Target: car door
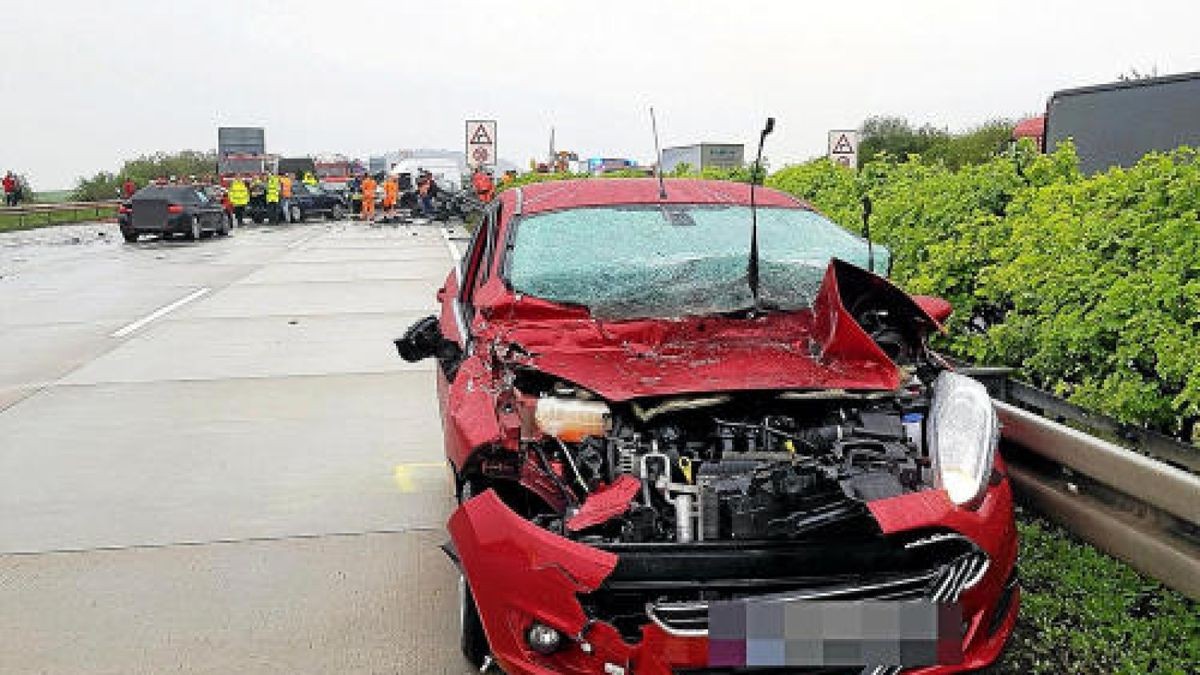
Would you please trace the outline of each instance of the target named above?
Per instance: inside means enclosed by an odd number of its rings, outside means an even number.
[[[475,291],[490,278],[492,255],[495,245],[498,203],[487,209],[465,253],[450,274],[445,287],[438,293],[442,303],[441,327],[444,338],[458,342],[462,352],[461,367],[454,370],[454,379],[449,379],[443,369],[438,370],[438,396],[442,414],[444,443],[447,456],[455,465],[461,467],[471,449],[477,446],[481,439],[497,432],[495,419],[481,419],[471,416],[470,411],[481,409],[480,395],[487,396],[486,392],[470,385],[471,378],[480,378],[486,370],[483,359],[475,353],[470,331],[476,318],[472,301]]]
[[[219,202],[215,202],[202,188],[194,188],[188,191],[188,199],[195,211],[197,217],[200,221],[202,228],[214,230],[219,228],[222,208]]]

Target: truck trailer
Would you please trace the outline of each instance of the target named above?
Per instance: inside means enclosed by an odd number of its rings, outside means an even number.
[[[1086,173],[1100,172],[1114,166],[1131,166],[1149,152],[1173,150],[1181,146],[1200,146],[1200,71],[1166,76],[1115,82],[1106,84],[1062,90],[1054,93],[1048,101],[1046,113],[1039,126],[1036,118],[1022,122],[1014,133],[1014,138],[1030,137],[1046,152],[1053,152],[1064,140],[1073,139],[1080,159],[1080,169]]]

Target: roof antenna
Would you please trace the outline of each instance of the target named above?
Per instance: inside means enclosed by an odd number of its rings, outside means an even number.
[[[649,109],[652,123],[652,129],[654,140],[656,156],[656,171],[659,184],[659,198],[665,201],[668,197],[665,188],[665,183],[662,170],[662,155],[660,147],[655,114],[652,105]]]
[[[748,267],[748,280],[753,300],[753,307],[756,312],[759,308],[759,259],[756,210],[755,189],[761,170],[761,164],[762,152],[766,137],[773,131],[775,122],[774,117],[768,117],[765,125],[761,133],[755,163],[752,170],[750,186],[750,204],[752,220],[752,227],[750,249],[750,257]]]
[[[875,273],[874,264],[873,245],[870,230],[870,220],[872,213],[872,202],[869,194],[864,194],[862,198],[862,209],[863,235],[866,240],[868,248],[868,271]]]

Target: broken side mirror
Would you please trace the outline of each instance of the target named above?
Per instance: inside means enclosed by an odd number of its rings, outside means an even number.
[[[431,357],[437,358],[447,378],[453,380],[464,355],[459,344],[445,338],[441,331],[438,317],[431,315],[418,321],[408,328],[402,337],[394,341],[398,353],[405,361],[416,362]]]
[[[949,318],[953,311],[952,305],[947,301],[939,297],[919,295],[912,296],[914,301],[923,311],[941,325]]]
[[[438,318],[434,314],[421,319],[408,328],[403,336],[395,340],[394,343],[401,358],[408,362],[416,362],[430,357],[439,355],[442,343],[446,341],[440,329]]]

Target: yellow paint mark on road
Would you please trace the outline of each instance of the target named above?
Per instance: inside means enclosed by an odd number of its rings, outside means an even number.
[[[433,474],[441,474],[445,469],[445,462],[410,462],[396,465],[393,474],[394,480],[401,493],[411,493],[420,491],[420,483],[428,484]]]

